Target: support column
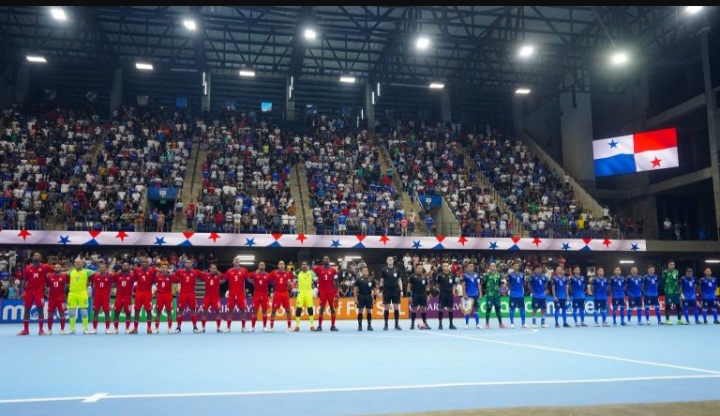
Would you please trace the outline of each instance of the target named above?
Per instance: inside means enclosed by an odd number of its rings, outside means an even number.
[[[296,117],[295,100],[295,76],[289,76],[286,78],[285,99],[285,122],[291,122],[295,121]]]
[[[367,121],[367,128],[370,133],[374,133],[375,129],[375,108],[372,97],[374,93],[374,89],[369,82],[365,82],[365,86],[364,103],[365,113]]]
[[[591,96],[589,92],[564,92],[559,95],[563,167],[585,188],[595,188],[594,165],[592,151],[593,132],[591,102]]]
[[[19,68],[16,79],[15,86],[14,101],[18,106],[18,108],[23,108],[27,101],[29,97],[30,91],[30,66],[26,63],[22,63]]]
[[[441,109],[441,117],[443,122],[452,122],[452,113],[450,95],[447,89],[443,88],[441,91],[440,103]]]
[[[209,112],[211,108],[211,102],[212,80],[212,74],[208,71],[203,71],[203,81],[201,94],[201,112]]]
[[[109,105],[110,115],[114,112],[119,110],[122,104],[123,100],[123,92],[124,88],[123,81],[123,73],[121,68],[115,68],[113,74],[113,80],[110,94]]]
[[[709,146],[711,161],[711,170],[713,189],[714,210],[715,214],[716,227],[720,227],[720,212],[718,209],[720,206],[720,179],[718,151],[720,147],[720,138],[718,134],[718,112],[716,106],[715,94],[712,90],[712,84],[708,40],[709,26],[701,30],[701,46],[704,81],[704,90],[708,123]],[[718,229],[718,238],[720,238],[720,229]]]

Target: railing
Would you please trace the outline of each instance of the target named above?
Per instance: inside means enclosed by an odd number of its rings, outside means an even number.
[[[300,198],[300,205],[302,213],[303,223],[303,229],[305,233],[310,233],[310,229],[307,224],[307,218],[303,195],[301,193]],[[299,159],[295,166],[295,172],[297,180],[298,187],[300,188],[301,180],[299,172],[299,167],[301,162]]]

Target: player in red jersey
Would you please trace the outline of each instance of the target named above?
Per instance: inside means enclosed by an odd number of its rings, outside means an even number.
[[[106,327],[105,333],[110,334],[110,297],[113,280],[113,275],[107,271],[107,266],[103,261],[99,265],[99,271],[91,276],[93,300],[93,328],[91,334],[97,334],[98,316],[101,309],[104,313],[105,329]]]
[[[183,316],[189,308],[193,325],[193,332],[200,332],[197,326],[197,314],[196,285],[197,279],[202,279],[202,274],[199,270],[194,269],[191,261],[185,260],[184,268],[177,270],[173,276],[174,283],[178,283],[180,287],[178,298],[176,315],[177,325],[175,331],[177,333],[181,332]]]
[[[269,306],[269,291],[270,275],[265,270],[265,263],[261,261],[258,264],[258,269],[250,274],[249,278],[253,283],[254,287],[253,298],[253,314],[251,320],[251,332],[254,332],[257,319],[257,315],[258,309],[262,312],[263,332],[267,332],[267,310]]]
[[[172,291],[173,277],[169,270],[168,264],[163,262],[156,277],[156,285],[157,289],[156,302],[155,334],[159,332],[161,313],[165,310],[167,314],[168,333],[172,333],[172,322],[173,300]]]
[[[130,309],[132,302],[132,294],[134,282],[134,276],[130,268],[130,264],[128,261],[124,261],[120,272],[115,274],[113,278],[115,283],[116,291],[113,312],[114,329],[110,334],[118,334],[119,318],[121,310],[125,312],[125,319],[126,333],[130,333],[130,322],[131,320]]]
[[[322,325],[325,305],[329,303],[331,314],[331,331],[338,331],[335,325],[336,319],[335,303],[337,296],[338,286],[337,282],[338,276],[337,270],[330,266],[329,256],[323,256],[323,264],[314,268],[313,271],[318,277],[318,289],[320,302],[319,307],[319,314],[317,331],[322,331]]]
[[[207,318],[207,314],[211,308],[215,315],[217,326],[217,332],[223,332],[220,328],[221,323],[220,306],[220,282],[225,279],[224,275],[218,272],[216,264],[211,264],[209,272],[202,274],[201,278],[205,283],[205,293],[201,310],[201,318],[202,328],[200,332],[205,332]]]
[[[29,324],[30,312],[33,304],[36,306],[39,318],[39,335],[45,335],[43,330],[44,318],[44,308],[45,292],[47,281],[47,275],[53,272],[54,268],[51,265],[42,263],[42,257],[39,252],[35,252],[32,259],[32,263],[26,266],[22,274],[22,284],[24,291],[23,300],[24,298],[23,330],[18,333],[18,335],[29,335]]]
[[[245,290],[245,282],[249,276],[248,270],[240,265],[241,260],[238,256],[233,259],[233,267],[229,269],[224,273],[229,285],[227,305],[228,309],[226,320],[227,324],[226,332],[230,332],[231,328],[232,318],[235,311],[238,309],[241,315],[242,332],[246,332],[246,310],[247,308]]]
[[[147,334],[152,334],[151,324],[152,322],[152,287],[156,280],[157,269],[149,266],[149,259],[145,257],[141,259],[141,267],[135,268],[133,272],[134,279],[136,284],[135,288],[134,319],[134,327],[130,334],[137,334],[141,309],[146,309]]]
[[[54,264],[54,272],[47,275],[47,282],[49,289],[48,332],[47,330],[47,335],[51,335],[54,316],[55,311],[58,311],[60,318],[61,334],[65,335],[65,325],[66,321],[64,304],[66,303],[66,288],[69,283],[69,276],[63,272],[61,264],[59,262]]]
[[[273,283],[274,289],[271,318],[270,323],[270,332],[274,331],[275,316],[278,309],[282,307],[287,316],[287,330],[291,331],[291,311],[289,297],[289,286],[294,278],[294,274],[286,270],[284,261],[278,261],[278,269],[277,269],[270,273],[271,281]]]

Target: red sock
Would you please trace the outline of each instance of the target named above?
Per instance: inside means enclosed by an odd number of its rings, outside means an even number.
[[[43,331],[43,329],[44,319],[39,319],[39,331]]]
[[[257,320],[257,317],[255,316],[254,315],[251,319],[252,324],[252,328],[254,328]]]
[[[181,315],[179,314],[178,314],[176,319],[177,323],[177,328],[180,328],[182,323],[182,319],[183,320]]]
[[[265,328],[267,323],[267,318],[264,314],[262,318],[263,323],[263,327]]]
[[[336,320],[336,316],[337,315],[333,314],[331,316],[331,322],[333,328],[335,325]]]
[[[105,323],[106,331],[108,331],[110,327],[110,321],[106,316]]]
[[[29,332],[29,320],[25,320],[23,321],[24,331]]]
[[[221,319],[216,319],[217,329],[220,329],[221,321]]]
[[[225,322],[227,322],[227,328],[229,329],[231,328],[232,320],[229,319]]]
[[[319,314],[318,321],[318,326],[320,327],[322,326],[323,318],[323,314]]]
[[[271,318],[270,323],[270,327],[273,328],[274,328],[275,319],[273,318]]]
[[[130,327],[130,323],[129,318],[128,320],[126,316],[125,327],[126,325],[126,331],[128,331]]]
[[[172,327],[172,319],[168,319],[167,321],[168,325],[168,329],[171,329]]]
[[[137,331],[139,325],[139,321],[134,321],[134,330]]]
[[[191,319],[193,324],[193,328],[196,328],[197,326],[197,321],[198,323],[197,317],[196,315],[192,315]]]
[[[242,329],[245,329],[246,327],[246,319],[241,319]]]
[[[95,319],[93,321],[93,329],[96,330],[97,330],[98,321],[99,320]]]
[[[160,321],[158,318],[155,323],[155,326],[156,330],[159,330]]]
[[[61,327],[61,331],[64,331],[65,327],[66,319],[63,314],[63,317],[61,317],[60,322]]]
[[[202,325],[202,329],[204,330],[206,326],[206,319],[202,319],[201,323]]]
[[[51,331],[52,331],[53,320],[53,316],[51,314],[48,318],[48,330]]]
[[[287,321],[287,327],[290,328],[291,328],[291,321],[289,318]]]

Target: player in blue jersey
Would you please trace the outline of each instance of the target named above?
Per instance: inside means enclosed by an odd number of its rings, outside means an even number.
[[[658,286],[659,288],[660,277],[655,274],[655,269],[652,265],[647,268],[647,274],[643,278],[644,305],[645,309],[646,325],[650,325],[650,306],[654,307],[655,314],[659,325],[663,325],[660,312]]]
[[[525,286],[525,276],[520,270],[520,261],[515,261],[512,266],[512,271],[508,274],[510,298],[510,328],[514,328],[514,317],[515,309],[519,307],[522,328],[529,328],[526,324],[524,292]]]
[[[570,278],[570,291],[572,299],[573,318],[575,326],[588,327],[584,322],[585,316],[585,309],[586,281],[584,276],[580,275],[580,268],[578,264],[573,267],[573,274]],[[578,324],[578,311],[580,316],[580,321]]]
[[[696,286],[696,280],[693,274],[693,268],[686,268],[686,274],[680,278],[681,294],[681,299],[683,306],[683,311],[685,318],[685,322],[679,322],[679,325],[689,325],[689,308],[693,308],[695,323],[700,325],[699,317],[699,313],[697,305]]]
[[[536,313],[539,311],[541,319],[541,328],[548,328],[545,322],[545,318],[548,278],[542,272],[542,267],[539,265],[535,265],[533,273],[528,279],[530,284],[532,299],[532,327],[536,329]]]
[[[622,275],[622,271],[620,267],[615,267],[613,276],[610,277],[610,286],[612,298],[612,305],[613,325],[617,326],[617,312],[620,311],[621,326],[626,326],[624,313],[625,307],[625,293],[626,279]]]
[[[598,313],[600,313],[602,320],[602,326],[609,326],[609,323],[606,321],[607,317],[607,306],[609,282],[604,273],[604,268],[598,267],[596,271],[596,275],[592,279],[590,289],[594,304],[594,317],[595,327],[600,327],[600,323],[598,320]]]
[[[629,306],[627,312],[627,320],[628,325],[631,325],[632,311],[636,310],[638,325],[642,325],[642,311],[643,307],[642,302],[642,292],[643,278],[638,273],[638,268],[634,266],[631,268],[630,275],[626,276],[628,299],[629,297]]]
[[[710,268],[706,268],[704,271],[704,275],[700,280],[702,303],[703,310],[702,311],[704,324],[708,324],[707,317],[708,311],[711,311],[714,319],[713,324],[720,324],[716,303],[717,303],[717,295],[716,293],[718,285],[717,278],[712,276],[712,272]]]
[[[555,304],[555,326],[556,328],[560,327],[558,320],[560,310],[562,311],[563,327],[567,328],[572,327],[567,322],[567,302],[569,286],[568,285],[568,280],[562,266],[558,266],[552,279],[552,291]]]
[[[476,329],[480,329],[479,320],[479,311],[480,287],[479,283],[480,279],[478,273],[474,271],[474,263],[469,263],[466,267],[466,271],[464,274],[462,283],[463,293],[464,297],[472,299],[473,304],[472,309],[476,325]],[[469,324],[470,314],[466,314],[465,317],[466,324],[465,329],[469,329]]]

